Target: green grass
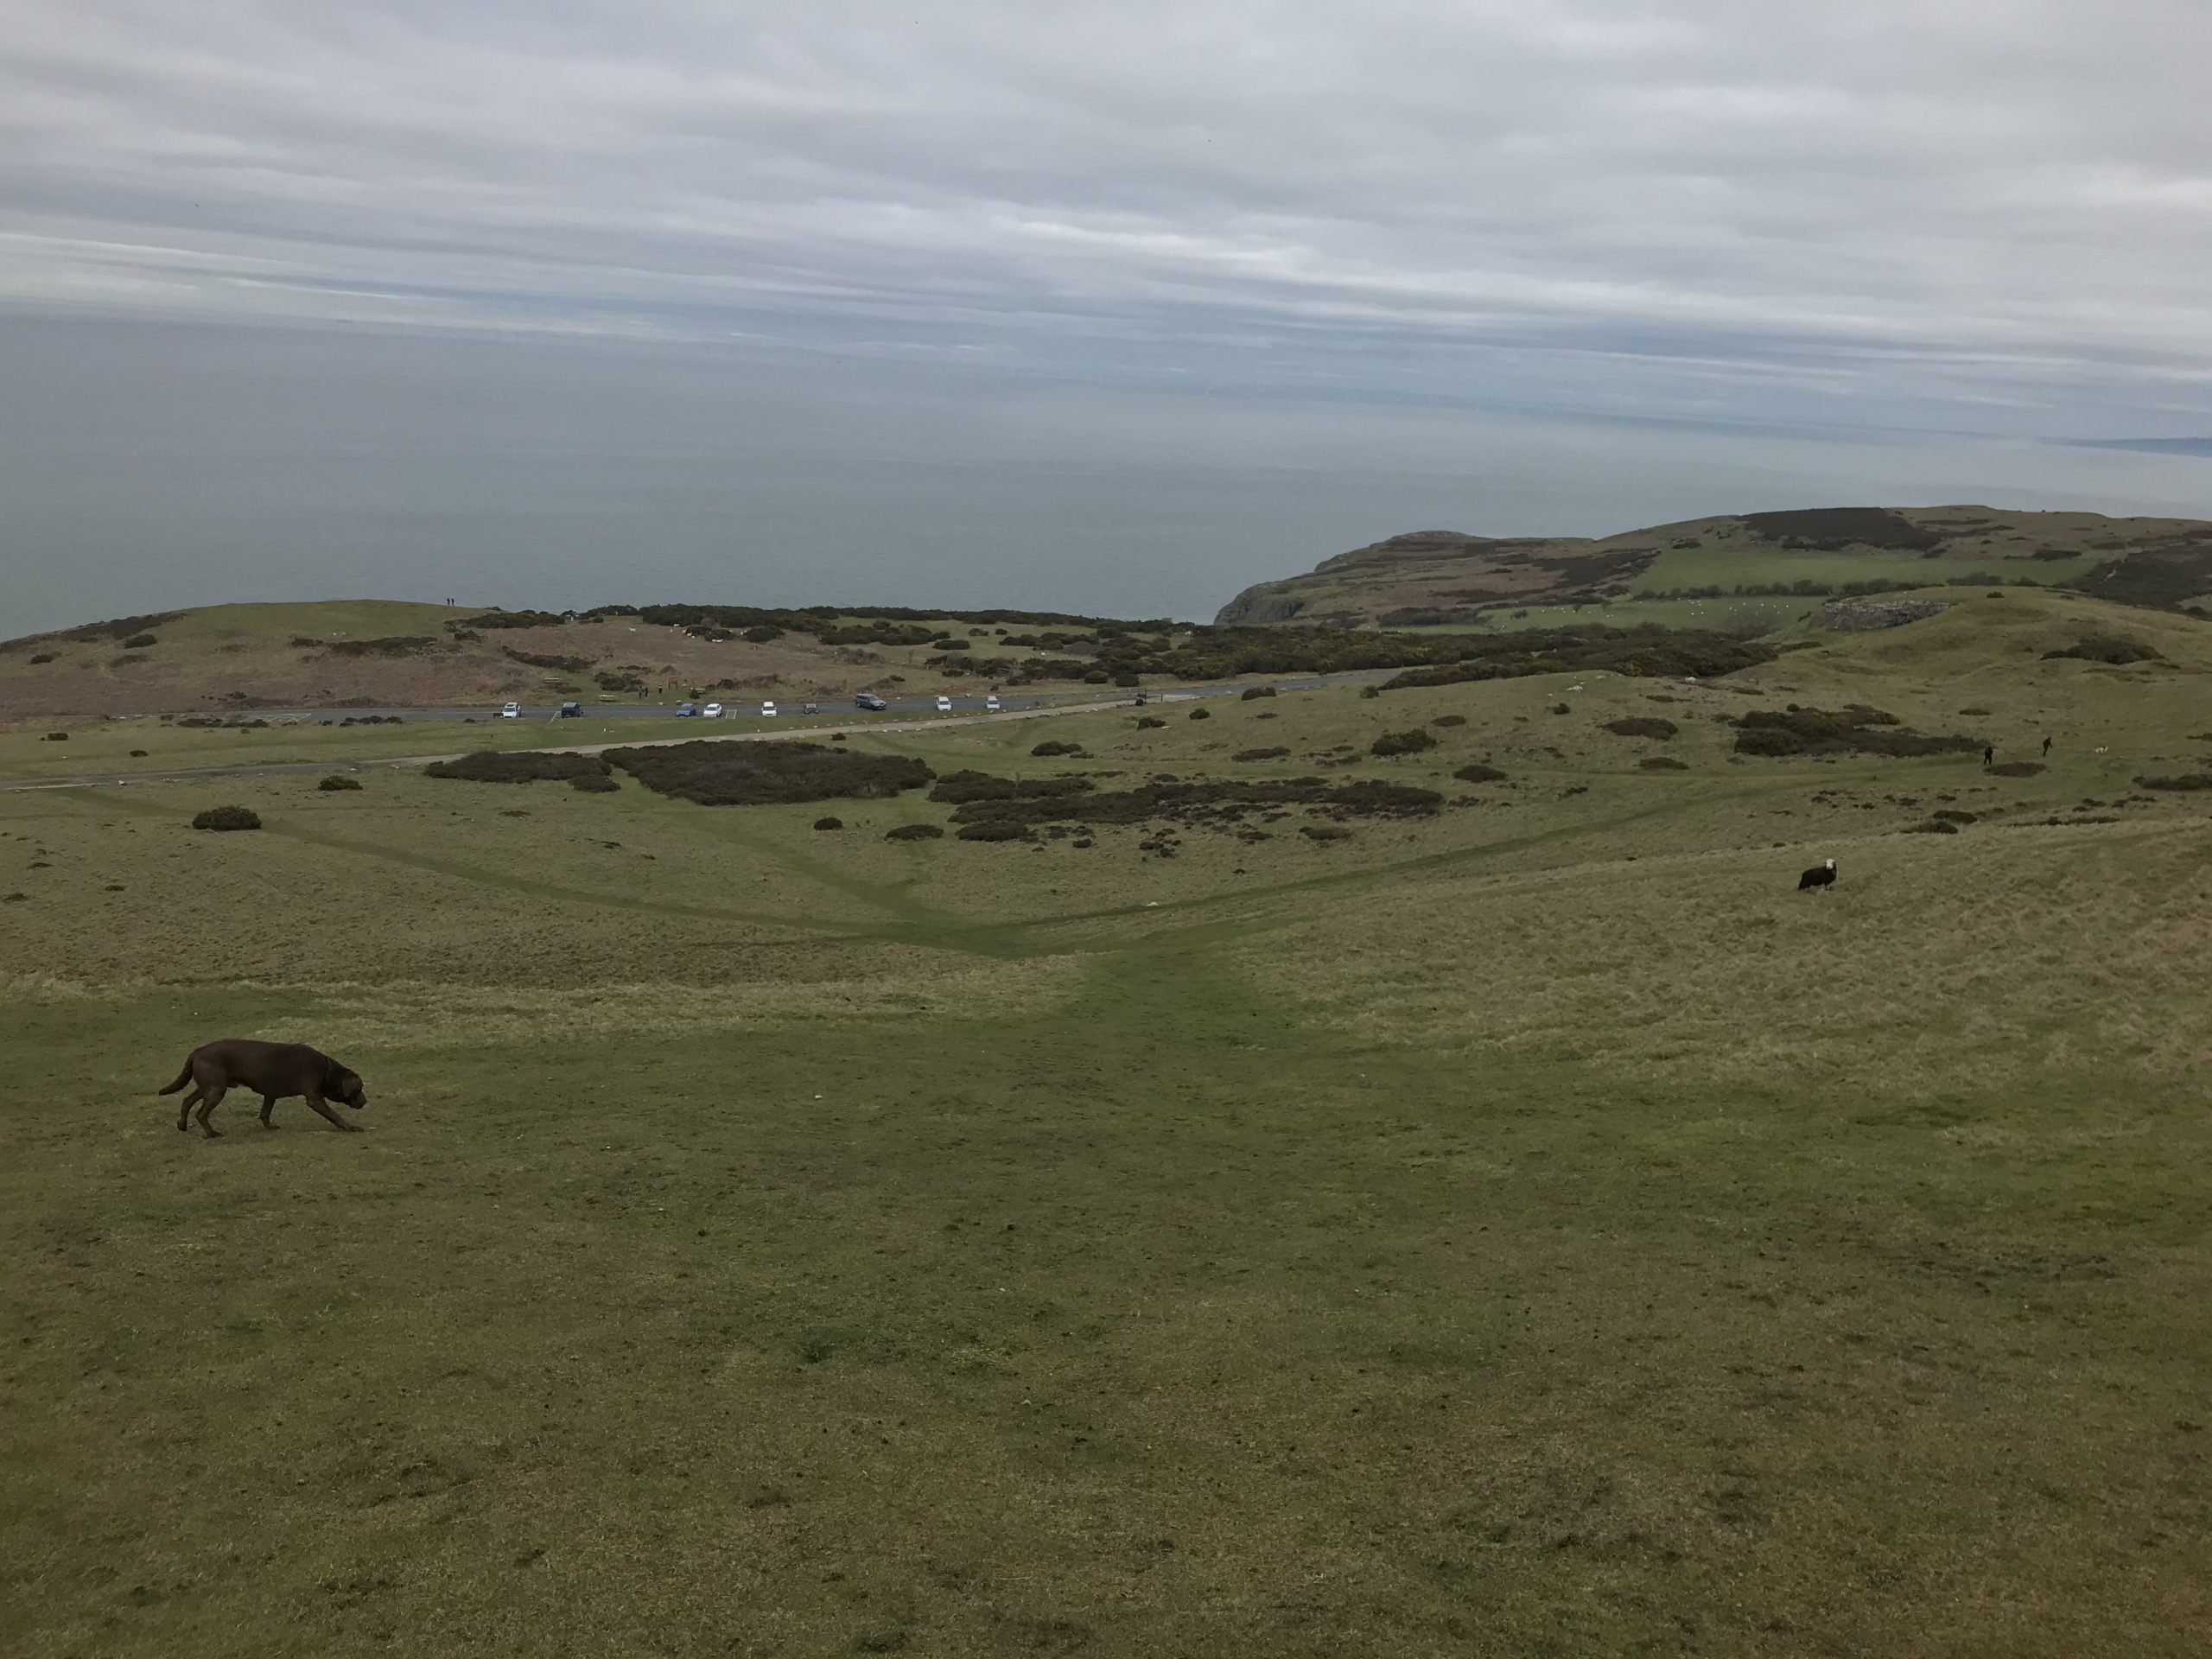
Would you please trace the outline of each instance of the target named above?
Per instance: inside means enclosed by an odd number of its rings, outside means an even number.
[[[882,842],[890,824],[950,818],[920,793],[836,808],[700,809],[651,795],[372,775],[359,793],[320,794],[313,775],[0,797],[2,1059],[0,1241],[7,1249],[0,1622],[15,1652],[114,1656],[297,1653],[2196,1654],[2212,1633],[2202,1378],[2212,1357],[2202,913],[2212,890],[2212,823],[2193,797],[2131,800],[2133,775],[2202,765],[2203,639],[2193,623],[2144,621],[2169,663],[2120,670],[2038,655],[2104,607],[2029,594],[1792,655],[1726,686],[1559,677],[1392,693],[1295,692],[1140,733],[1129,712],[1057,718],[1088,760],[1033,760],[1033,723],[855,734],[854,743],[1007,775],[1375,777],[1440,788],[1462,805],[1316,844],[1290,815],[1256,843],[1193,823],[1164,859],[1140,828],[1098,825],[1096,845]],[[234,1097],[213,1142],[179,1134],[158,1087],[193,1044],[224,1033],[315,1040],[365,1073],[364,1135],[331,1135],[296,1102],[264,1133]],[[2009,755],[2054,731],[2049,772],[1991,779],[1974,758],[1732,760],[1725,714],[1874,701],[1923,731],[1986,727]],[[1367,742],[1449,714],[1435,751],[1382,762]],[[195,836],[191,813],[232,799],[262,815],[257,834]],[[1957,836],[1904,835],[1938,805],[1977,815]],[[1640,715],[1681,728],[1662,746],[1601,729]],[[1834,855],[1837,890],[1799,896],[1796,870]],[[167,730],[142,745],[171,765],[207,735]]]

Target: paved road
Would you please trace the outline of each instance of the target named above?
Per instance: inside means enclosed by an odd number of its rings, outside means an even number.
[[[1135,695],[1131,692],[1097,701],[1050,704],[1032,698],[996,713],[982,712],[982,697],[955,698],[956,710],[963,702],[974,711],[901,720],[841,721],[836,714],[795,717],[786,726],[729,733],[708,721],[682,736],[632,743],[615,741],[550,747],[533,752],[589,753],[616,747],[657,746],[699,741],[748,741],[785,740],[837,730],[874,732],[933,729],[1134,708]],[[460,751],[433,754],[141,772],[129,774],[96,773],[0,782],[0,792],[130,785],[235,778],[405,768],[458,758]],[[299,711],[316,721],[369,715],[397,715],[404,720],[456,720],[467,715],[483,719],[484,710],[391,709]],[[1147,690],[1153,704],[1241,695],[1248,683]],[[1313,678],[1249,683],[1270,683],[1287,691],[1372,679],[1371,672]],[[629,704],[620,709],[622,714],[672,715],[672,705],[658,709]],[[905,708],[934,710],[934,698],[905,699]],[[286,715],[255,710],[255,717],[282,719]],[[555,711],[545,708],[534,717],[550,720]]]

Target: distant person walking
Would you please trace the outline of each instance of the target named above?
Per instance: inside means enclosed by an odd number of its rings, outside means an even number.
[[[1983,756],[1983,763],[1985,770],[1990,769],[1993,764],[1994,750],[1993,745],[1985,747]]]
[[[2052,741],[2050,737],[2047,735],[2042,740],[2042,753],[2047,759],[2051,748]]]

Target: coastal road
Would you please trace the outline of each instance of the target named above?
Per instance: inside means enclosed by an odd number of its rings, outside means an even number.
[[[1000,712],[984,711],[981,696],[954,698],[956,712],[909,719],[844,719],[830,713],[791,717],[788,724],[743,732],[722,732],[710,721],[683,735],[632,743],[613,741],[540,747],[531,752],[592,753],[613,748],[653,747],[702,741],[734,742],[788,740],[843,730],[849,733],[907,732],[1044,718],[1069,714],[1136,708],[1134,692],[1092,701],[1049,704],[1035,699],[1003,699]],[[0,782],[0,792],[121,786],[226,779],[409,768],[459,758],[461,750],[441,753],[371,759],[347,759],[117,773],[111,772]],[[383,709],[254,711],[254,717],[296,724],[304,735],[326,721],[372,716],[412,721],[497,720],[496,712],[473,708],[449,709]],[[1311,690],[1338,683],[1355,683],[1377,677],[1374,671],[1346,675],[1147,690],[1147,706],[1238,696],[1251,684],[1271,684],[1281,690]],[[593,707],[592,717],[614,714],[671,718],[675,706],[612,705]],[[894,701],[893,712],[935,709],[934,697]],[[549,707],[524,715],[540,721],[554,719],[556,711]],[[957,712],[964,702],[973,712]]]

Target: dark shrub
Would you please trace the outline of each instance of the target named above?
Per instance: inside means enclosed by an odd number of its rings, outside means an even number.
[[[316,787],[321,791],[329,792],[359,791],[363,786],[355,778],[343,774],[331,774],[320,780]]]
[[[134,749],[129,752],[131,758],[147,758],[149,752],[141,749]]]
[[[1083,793],[1095,787],[1090,779],[1077,777],[1032,779],[1016,779],[998,777],[974,770],[965,770],[940,778],[929,794],[930,800],[955,805],[979,801],[1059,797]]]
[[[44,735],[41,741],[68,741],[71,734],[67,731],[51,731]]]
[[[154,645],[158,643],[156,635],[149,632],[140,632],[133,635],[123,641],[124,648],[127,651],[142,650]]]
[[[1973,812],[1950,809],[1939,809],[1931,815],[1933,818],[1962,825],[1978,822],[1978,815]]]
[[[1572,713],[1571,705],[1565,702],[1559,702],[1551,706],[1549,712],[1556,715],[1564,715]]]
[[[1373,684],[1368,684],[1362,687],[1359,695],[1363,699],[1371,699],[1379,698],[1382,689]],[[1401,675],[1400,678],[1406,677]]]
[[[1942,818],[1931,818],[1907,827],[1905,833],[1942,834],[1959,834],[1959,826],[1955,823]]]
[[[1240,701],[1250,701],[1263,698],[1271,698],[1278,696],[1278,689],[1272,685],[1249,687],[1241,693]]]
[[[1030,752],[1033,757],[1044,758],[1082,755],[1084,752],[1080,745],[1075,742],[1053,740],[1038,743]]]
[[[957,638],[944,638],[931,642],[933,649],[947,654],[963,654],[972,651],[972,643],[969,639]]]
[[[0,898],[0,902],[13,903],[28,901],[28,894],[19,890],[11,892]]]
[[[957,838],[965,841],[993,842],[1031,840],[1034,837],[1027,826],[1015,820],[999,818],[964,823],[957,830]]]
[[[55,653],[50,652],[35,653],[30,656],[28,660],[31,664],[40,664],[55,661]]]
[[[842,820],[833,816],[818,818],[811,827],[817,831],[832,831],[842,830],[844,827]]]
[[[1400,732],[1382,734],[1370,745],[1370,753],[1380,758],[1416,753],[1435,747],[1438,740],[1426,728],[1416,728]]]
[[[608,772],[581,772],[571,777],[569,781],[573,788],[582,792],[616,792],[620,787],[618,781]]]
[[[2212,789],[2212,774],[2200,772],[2170,776],[2139,776],[2134,781],[2139,788],[2164,791],[2191,791]]]
[[[1958,710],[1959,714],[1963,716],[1989,716],[1993,711],[1987,708],[1977,707],[1967,707]]]
[[[1648,756],[1640,760],[1639,768],[1649,771],[1686,771],[1689,769],[1685,762],[1666,756]]]
[[[2043,652],[2043,660],[2071,658],[2118,665],[2164,659],[2157,651],[2138,641],[2113,636],[2089,636],[2067,648]]]
[[[2029,778],[2041,773],[2046,769],[2043,764],[2033,762],[2007,762],[1996,765],[1990,768],[1992,775],[2011,778]]]
[[[1141,684],[1141,677],[1135,672],[1122,671],[1112,675],[1112,684],[1121,688],[1132,688]]]
[[[1136,729],[1164,728],[1167,722],[1165,719],[1154,716],[1141,716],[1135,722]]]
[[[1192,721],[1209,719],[1211,715],[1211,711],[1204,707],[1199,707],[1190,711],[1187,718]]]
[[[1440,728],[1447,728],[1465,726],[1467,722],[1465,716],[1453,714],[1437,716],[1429,722],[1432,726]]]
[[[642,695],[649,690],[645,682],[635,673],[607,671],[594,675],[594,683],[603,690],[613,693],[628,693]]]
[[[1840,712],[1794,707],[1785,711],[1758,710],[1749,712],[1731,722],[1738,729],[1734,747],[1739,754],[1764,757],[1858,753],[1898,757],[1974,752],[1984,747],[1979,740],[1961,735],[1931,736],[1913,732],[1897,725],[1895,715],[1855,705]]]
[[[292,643],[302,648],[319,648],[337,655],[349,657],[404,657],[418,655],[437,647],[441,642],[427,636],[397,636],[354,640],[341,639],[315,640],[300,635]]]
[[[219,831],[256,830],[262,827],[257,814],[247,808],[235,805],[226,805],[202,810],[192,821],[194,829]]]
[[[1238,762],[1252,762],[1287,758],[1291,753],[1287,747],[1264,747],[1249,749],[1237,752],[1230,758]]]
[[[506,753],[485,751],[471,753],[452,761],[434,762],[424,767],[426,777],[503,784],[524,784],[537,781],[572,781],[588,776],[605,778],[608,771],[607,760],[598,755],[522,752]]]
[[[1457,769],[1452,774],[1454,778],[1470,783],[1480,783],[1501,781],[1508,775],[1501,770],[1485,764],[1473,763]]]
[[[929,783],[936,774],[919,760],[855,753],[807,742],[696,742],[611,750],[605,758],[658,792],[706,805],[790,804],[836,798],[883,799]]]
[[[944,837],[944,830],[938,824],[917,823],[899,826],[886,832],[885,839],[897,841],[916,841]]]
[[[1352,832],[1348,829],[1340,825],[1326,823],[1308,823],[1300,826],[1300,834],[1315,841],[1337,841],[1349,838]]]
[[[1331,786],[1317,777],[1307,779],[1188,781],[1164,779],[1132,791],[1087,793],[1071,797],[979,801],[955,808],[954,819],[965,823],[1006,817],[1033,824],[1058,820],[1082,823],[1141,822],[1161,819],[1182,822],[1235,821],[1249,810],[1310,805],[1332,810],[1340,815],[1391,817],[1430,816],[1443,804],[1437,791],[1376,780],[1362,780]]]
[[[1621,736],[1661,740],[1670,739],[1678,734],[1679,728],[1675,722],[1663,718],[1649,716],[1628,716],[1605,722],[1603,729]]]
[[[783,636],[785,630],[776,626],[764,624],[745,629],[740,637],[748,643],[760,644],[771,642]]]

